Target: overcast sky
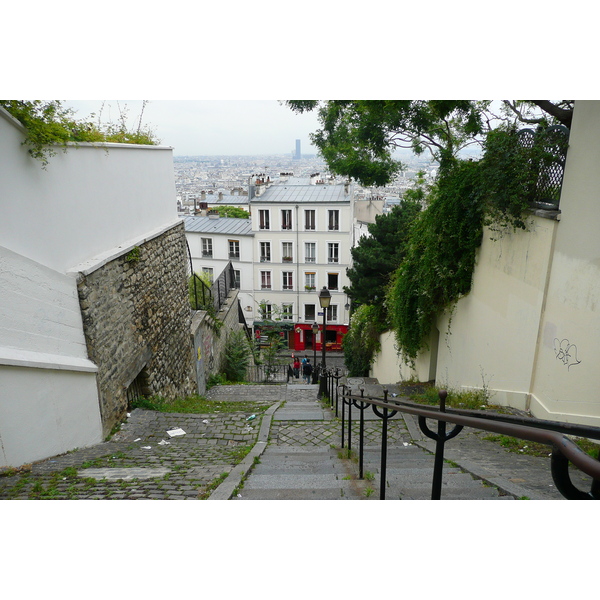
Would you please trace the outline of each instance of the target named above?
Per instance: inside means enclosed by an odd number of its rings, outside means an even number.
[[[318,125],[315,113],[296,114],[277,100],[153,100],[146,104],[141,121],[150,127],[163,145],[173,146],[175,156],[196,155],[229,155],[288,154],[295,150],[295,141],[301,139],[301,150],[303,154],[316,153],[315,147],[310,144],[309,135]],[[75,109],[77,118],[87,118],[91,113],[102,114],[102,121],[118,122],[120,112],[126,110],[130,127],[137,127],[142,108],[142,100],[96,100],[74,101],[68,100],[63,103]]]

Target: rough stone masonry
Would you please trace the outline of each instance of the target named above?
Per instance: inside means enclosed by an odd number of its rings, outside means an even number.
[[[193,347],[190,335],[191,313],[187,292],[186,247],[184,228],[182,223],[87,274],[80,273],[78,279],[78,291],[89,358],[99,367],[97,377],[104,436],[123,419],[127,410],[127,390],[133,384],[146,394],[159,394],[166,397],[191,394],[197,391]]]

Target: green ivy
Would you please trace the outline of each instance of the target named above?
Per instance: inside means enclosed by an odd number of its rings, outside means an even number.
[[[483,209],[479,163],[460,160],[442,172],[430,195],[430,205],[416,218],[409,236],[406,257],[394,275],[388,294],[388,308],[398,347],[406,362],[414,362],[419,352],[425,348],[427,339],[436,316],[453,305],[459,298],[470,290],[477,249],[480,245],[482,237],[484,213]]]
[[[478,249],[481,244],[484,225],[496,230],[527,229],[526,214],[535,194],[538,175],[541,168],[556,160],[553,150],[567,151],[556,146],[565,142],[547,139],[547,130],[541,129],[536,132],[535,143],[532,147],[524,147],[519,141],[516,128],[500,128],[489,133],[486,138],[484,157],[479,161],[449,161],[443,167],[428,197],[428,207],[417,216],[408,235],[405,258],[393,275],[386,299],[391,323],[400,353],[408,364],[413,364],[419,352],[427,348],[426,341],[437,316],[451,310],[458,300],[470,291]]]

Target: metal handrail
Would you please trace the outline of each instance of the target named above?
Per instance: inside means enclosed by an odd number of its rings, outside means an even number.
[[[443,390],[439,391],[440,407],[427,407],[400,400],[389,401],[384,388],[384,399],[364,395],[364,388],[360,395],[347,393],[347,386],[342,385],[342,427],[344,427],[344,405],[349,406],[349,419],[352,405],[364,409],[368,403],[376,414],[383,419],[385,424],[397,411],[417,416],[421,430],[429,437],[436,440],[436,463],[432,493],[432,499],[439,499],[444,443],[456,435],[465,427],[490,431],[552,446],[551,463],[551,474],[559,492],[568,499],[600,499],[600,461],[593,458],[580,449],[566,434],[576,435],[593,439],[600,439],[600,428],[533,419],[523,419],[519,417],[486,413],[445,408],[445,400],[447,393]],[[591,492],[584,492],[575,487],[571,482],[568,471],[569,461],[593,479]],[[438,420],[438,433],[434,433],[426,426],[426,419]],[[445,431],[445,423],[452,423],[456,427],[447,435]],[[387,440],[382,437],[382,460],[387,449]],[[385,491],[382,487],[380,498],[384,499]],[[348,446],[350,446],[350,428],[348,434]],[[342,430],[342,448],[344,444],[344,434]],[[385,471],[381,476],[385,480]],[[361,409],[361,420],[364,413]],[[386,463],[382,463],[383,471]]]

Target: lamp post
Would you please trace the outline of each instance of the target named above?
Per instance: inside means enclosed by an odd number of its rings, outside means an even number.
[[[321,308],[323,311],[323,321],[322,344],[322,356],[321,373],[319,393],[320,397],[327,394],[326,387],[325,371],[326,367],[326,310],[330,307],[331,295],[328,289],[324,285],[319,295],[319,300]]]
[[[317,375],[316,370],[317,365],[316,362],[316,338],[318,333],[319,327],[316,321],[312,324],[313,339],[312,343],[313,347],[313,371],[312,384],[316,383],[316,379]]]

